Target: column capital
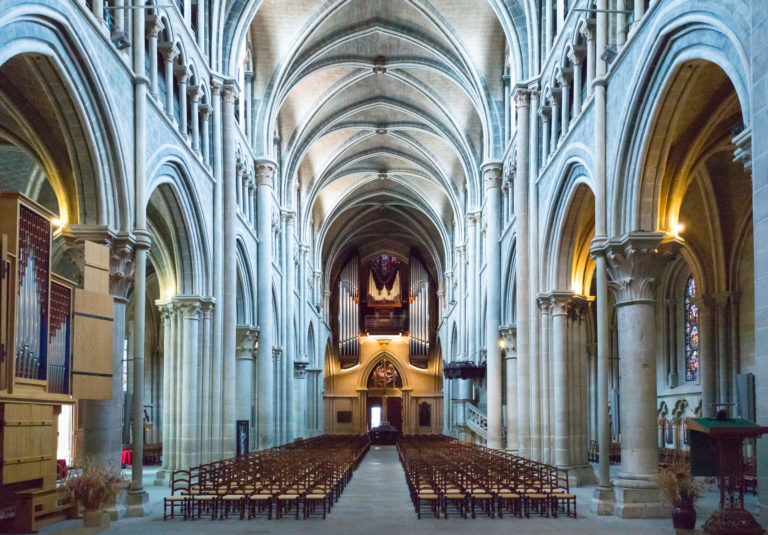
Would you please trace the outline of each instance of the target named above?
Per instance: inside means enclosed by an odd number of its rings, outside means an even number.
[[[536,298],[538,305],[540,313],[545,314],[550,314],[552,305],[551,300],[552,297],[551,294],[538,294]]]
[[[222,97],[225,102],[231,103],[235,103],[239,96],[239,88],[234,80],[228,80],[224,81],[221,92]]]
[[[110,246],[110,295],[116,298],[122,299],[127,301],[128,294],[133,282],[135,264],[134,261],[134,242],[133,237],[127,233],[117,236]]]
[[[546,121],[545,122],[549,120],[549,116],[551,112],[551,108],[549,106],[545,105],[541,105],[537,110],[537,114],[541,117],[542,121]]]
[[[466,248],[464,245],[460,245],[455,247],[455,254],[458,256],[464,256],[466,252]]]
[[[515,102],[515,106],[518,108],[524,107],[528,107],[530,102],[530,91],[527,85],[523,84],[516,84],[513,90],[512,95]]]
[[[244,80],[248,82],[252,82],[255,76],[253,71],[245,71],[244,74]]]
[[[179,54],[180,52],[178,48],[173,42],[166,41],[158,43],[158,49],[166,62],[173,62]]]
[[[549,294],[549,299],[551,307],[551,312],[552,316],[559,316],[568,315],[573,304],[573,300],[574,296],[573,292],[556,291]]]
[[[285,224],[290,225],[295,225],[296,223],[297,216],[296,212],[289,210],[282,210],[280,215],[281,219]]]
[[[298,361],[294,361],[294,377],[297,379],[304,379],[307,374],[307,370],[309,363],[308,361],[300,361],[296,360]]]
[[[583,45],[577,45],[579,46],[574,46],[568,51],[567,56],[572,63],[576,66],[580,66],[583,60],[586,53],[586,47]]]
[[[276,175],[277,165],[274,161],[267,159],[262,159],[255,162],[255,166],[256,182],[257,186],[264,186],[273,187],[274,180]]]
[[[222,92],[223,86],[223,80],[216,76],[211,76],[210,80],[210,84],[211,94],[214,96],[220,96]]]
[[[201,120],[205,121],[209,119],[213,112],[212,107],[208,104],[203,104],[199,106],[198,112]]]
[[[258,347],[259,335],[259,328],[249,325],[238,325],[236,328],[236,354],[238,359],[247,358],[245,359],[253,358]]]
[[[499,188],[501,184],[502,170],[502,162],[496,161],[489,161],[482,164],[481,169],[483,174],[485,187],[486,189],[493,188]]]
[[[185,65],[176,65],[174,68],[174,73],[179,83],[186,84],[191,74],[190,69]]]
[[[481,218],[481,214],[480,211],[475,211],[471,212],[467,212],[467,218],[468,224],[475,225],[479,222]]]
[[[560,84],[566,86],[570,86],[570,82],[572,78],[573,74],[573,68],[568,67],[564,68],[558,66],[555,71],[555,77]]]
[[[147,15],[145,18],[145,29],[148,37],[156,39],[159,35],[159,34],[165,27],[160,17],[156,15]]]
[[[506,345],[505,350],[512,352],[516,352],[516,326],[507,325],[499,327],[499,332]]]
[[[607,267],[610,278],[609,287],[614,293],[617,305],[639,302],[655,302],[657,282],[666,263],[674,257],[680,249],[681,243],[677,238],[662,232],[634,232],[617,239],[609,240],[606,244]]]

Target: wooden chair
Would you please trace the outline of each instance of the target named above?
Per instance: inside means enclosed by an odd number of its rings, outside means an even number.
[[[189,471],[185,470],[172,471],[171,478],[171,496],[164,497],[164,520],[175,517],[176,509],[180,511],[184,519],[187,519],[189,514],[188,505],[188,496],[184,493],[189,490],[190,482],[189,475]]]

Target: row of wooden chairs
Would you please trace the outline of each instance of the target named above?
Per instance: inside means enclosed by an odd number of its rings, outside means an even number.
[[[474,517],[479,513],[502,518],[505,513],[520,518],[534,514],[547,517],[562,514],[576,518],[576,498],[569,490],[567,470],[540,463],[502,451],[456,441],[441,435],[400,437],[397,446],[417,518],[427,511],[437,518],[442,514],[446,518],[454,512],[463,518]]]
[[[172,472],[171,495],[164,499],[164,519],[179,517],[194,520],[204,515],[225,520],[235,513],[240,519],[262,517],[279,519],[288,514],[306,518],[314,514],[326,517],[369,448],[368,436],[341,436],[325,435],[237,457]]]
[[[609,464],[621,464],[621,444],[617,442],[612,442],[610,446],[609,455]],[[589,462],[599,462],[600,455],[598,441],[594,440],[590,440],[588,443],[587,456]]]

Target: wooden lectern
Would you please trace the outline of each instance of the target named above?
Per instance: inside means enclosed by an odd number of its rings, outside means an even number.
[[[744,488],[743,483],[745,467],[742,451],[743,440],[747,438],[756,438],[768,432],[768,427],[762,427],[748,420],[740,418],[729,418],[725,415],[717,418],[697,418],[689,419],[688,427],[691,434],[691,467],[693,476],[703,476],[716,475],[719,481],[720,495],[720,506],[702,526],[705,532],[720,535],[761,535],[765,532],[749,511],[744,508]]]

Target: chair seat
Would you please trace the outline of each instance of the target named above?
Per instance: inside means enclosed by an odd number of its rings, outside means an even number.
[[[188,497],[186,496],[180,496],[176,495],[178,496],[174,496],[164,497],[165,501],[183,501],[188,499]]]
[[[512,493],[501,493],[498,495],[500,498],[507,499],[518,499],[520,498],[520,494]]]
[[[420,499],[437,499],[439,495],[432,493],[421,493],[420,491],[419,495],[418,495]]]
[[[226,495],[222,496],[222,499],[226,501],[238,501],[242,500],[244,496],[242,494],[238,495]]]
[[[450,493],[445,495],[446,500],[447,499],[465,499],[466,495],[465,494],[455,493]]]
[[[272,496],[271,494],[254,494],[249,497],[250,500],[259,501],[266,501],[271,500]]]
[[[576,498],[576,496],[572,494],[559,493],[554,496],[555,497],[559,499],[571,499]]]
[[[473,496],[475,498],[485,499],[489,499],[493,497],[491,494],[485,493],[473,493],[472,497]]]
[[[305,497],[305,498],[310,499],[325,499],[327,496],[327,494],[307,494]]]
[[[297,494],[282,494],[278,496],[279,501],[280,500],[295,500],[297,499],[301,496]]]

